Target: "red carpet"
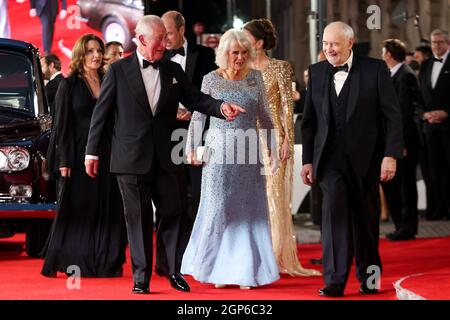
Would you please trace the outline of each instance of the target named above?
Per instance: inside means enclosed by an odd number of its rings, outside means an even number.
[[[42,31],[40,21],[38,17],[30,18],[29,13],[30,8],[29,1],[19,4],[15,1],[8,1],[12,38],[32,43],[40,49],[41,55],[43,51],[41,36]],[[68,66],[70,59],[62,53],[58,45],[61,40],[64,46],[71,50],[77,39],[82,35],[86,33],[93,33],[101,37],[101,33],[88,27],[85,22],[79,22],[79,29],[69,28],[75,22],[74,18],[77,14],[70,10],[70,6],[76,4],[76,0],[67,0],[67,6],[68,8],[66,20],[61,20],[57,17],[55,25],[55,31],[52,50],[62,61],[63,73],[67,75]]]
[[[317,295],[317,291],[323,284],[321,278],[294,278],[284,275],[281,280],[271,285],[247,291],[243,291],[237,288],[222,289],[218,290],[211,285],[199,283],[188,277],[192,292],[188,293],[180,293],[173,290],[169,285],[166,279],[154,275],[151,286],[152,294],[148,296],[137,296],[130,293],[132,283],[130,263],[125,264],[124,278],[108,279],[81,279],[81,290],[68,290],[66,286],[67,279],[65,275],[60,275],[55,279],[44,278],[40,274],[42,260],[28,258],[23,251],[24,235],[18,235],[10,239],[0,239],[0,300],[9,299],[28,300],[32,299],[53,300],[126,300],[132,299],[167,300],[314,300],[324,299]],[[431,275],[425,278],[418,278],[407,281],[402,285],[427,299],[450,299],[450,253],[450,238],[429,239],[398,243],[381,241],[381,252],[384,265],[384,273],[381,283],[381,294],[374,296],[359,296],[358,291],[358,282],[352,273],[344,300],[360,300],[364,299],[379,300],[396,300],[396,293],[393,283],[407,276],[422,273]],[[300,257],[306,267],[312,267],[306,263],[309,259],[320,257],[320,245],[300,245]]]

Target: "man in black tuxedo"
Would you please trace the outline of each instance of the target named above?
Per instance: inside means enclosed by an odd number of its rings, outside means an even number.
[[[40,20],[42,27],[42,39],[45,56],[51,53],[52,46],[56,19],[59,9],[59,0],[30,0],[30,7],[31,5],[30,16],[33,17],[38,16]],[[62,5],[62,9],[59,15],[61,20],[66,17],[66,0],[61,0]]]
[[[448,32],[440,30],[434,30],[431,35],[431,44],[434,58],[424,61],[421,66],[420,77],[421,92],[424,105],[424,114],[423,112],[425,142],[428,158],[428,163],[431,199],[427,199],[427,218],[430,220],[439,220],[448,216],[449,181],[450,159],[450,122],[448,118],[450,113],[450,61],[449,57],[450,39]]]
[[[177,63],[182,67],[190,81],[200,90],[204,76],[212,71],[217,69],[215,62],[215,53],[213,49],[203,46],[188,42],[184,37],[185,31],[185,20],[181,13],[174,11],[170,11],[161,16],[167,31],[167,41],[165,57]],[[186,221],[185,227],[189,231],[185,233],[189,235],[191,229],[195,219],[200,200],[202,167],[190,165],[185,167],[186,181],[189,187],[190,195],[189,221]],[[178,123],[178,128],[186,129],[183,139],[185,145],[187,135],[187,131],[190,122],[191,114],[184,106],[180,104],[177,115]],[[207,130],[207,124],[204,129]],[[185,242],[188,243],[188,237]]]
[[[418,229],[417,188],[416,169],[419,157],[420,139],[418,129],[416,125],[416,116],[420,109],[420,92],[418,80],[414,71],[405,63],[406,49],[406,45],[397,39],[384,40],[382,56],[389,68],[401,110],[403,121],[404,151],[404,157],[397,164],[397,172],[396,176],[392,181],[382,184],[387,202],[389,208],[396,228],[395,232],[388,234],[387,238],[393,241],[406,240],[410,240],[414,239]]]
[[[177,254],[179,242],[180,222],[186,211],[186,196],[184,179],[180,178],[183,168],[176,164],[179,159],[172,159],[172,150],[175,145],[171,138],[173,132],[176,127],[176,115],[179,101],[188,107],[212,116],[233,120],[243,109],[238,106],[219,101],[201,93],[188,79],[180,66],[169,60],[162,60],[166,43],[166,32],[163,22],[159,17],[149,15],[140,19],[136,28],[138,43],[137,52],[113,64],[103,80],[100,96],[93,113],[86,151],[85,167],[89,176],[96,177],[98,165],[97,149],[106,121],[111,111],[115,113],[115,123],[112,140],[111,171],[116,174],[123,199],[131,255],[134,285],[132,293],[147,294],[152,271],[152,242],[153,226],[152,199],[156,207],[158,220],[156,235],[156,246],[157,250],[155,272],[162,276],[167,276],[173,288],[182,291],[190,291],[189,286],[179,272],[180,258]]]
[[[50,112],[53,117],[54,114],[54,104],[57,90],[58,90],[60,82],[64,78],[61,72],[61,62],[59,58],[54,54],[50,54],[41,58],[41,66],[44,79],[48,81],[45,87],[45,92],[48,104],[50,108]]]
[[[323,193],[322,218],[323,273],[326,286],[319,291],[320,295],[336,297],[343,295],[354,255],[356,262],[357,276],[361,284],[360,291],[363,295],[377,293],[377,289],[373,282],[372,269],[381,271],[381,261],[378,249],[379,239],[379,182],[393,180],[396,170],[396,160],[402,157],[403,146],[401,114],[393,85],[384,62],[373,59],[360,57],[353,54],[354,33],[351,27],[341,22],[334,22],[326,27],[323,38],[323,49],[328,60],[311,66],[309,72],[310,77],[309,81],[302,125],[303,143],[303,166],[301,175],[305,184],[312,185],[317,178]]]

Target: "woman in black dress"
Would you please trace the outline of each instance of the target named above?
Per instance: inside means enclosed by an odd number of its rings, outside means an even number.
[[[114,175],[109,174],[109,161],[111,150],[112,129],[103,137],[101,155],[102,159],[97,179],[92,179],[86,174],[84,164],[85,151],[92,113],[99,95],[103,69],[104,43],[96,35],[88,34],[81,37],[74,46],[69,76],[61,82],[56,96],[55,105],[56,114],[49,149],[49,166],[59,177],[58,212],[53,224],[51,233],[42,254],[45,259],[41,275],[55,277],[58,272],[68,273],[68,267],[74,265],[80,267],[81,277],[117,277],[122,275],[122,266],[125,261],[126,236],[121,198]]]

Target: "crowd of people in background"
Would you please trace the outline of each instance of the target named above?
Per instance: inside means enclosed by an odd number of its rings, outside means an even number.
[[[145,16],[137,25],[138,50],[125,58],[122,44],[118,42],[103,43],[100,38],[89,34],[82,36],[75,45],[67,77],[61,75],[61,61],[51,51],[51,37],[44,39],[45,54],[41,61],[47,99],[53,123],[48,159],[51,175],[58,180],[58,211],[48,242],[42,253],[45,260],[41,274],[52,277],[73,265],[80,265],[83,277],[121,277],[127,242],[130,247],[134,283],[132,293],[149,294],[152,271],[152,235],[156,229],[156,273],[168,278],[172,287],[180,291],[191,291],[182,274],[189,274],[199,281],[213,284],[219,289],[233,284],[248,289],[272,283],[284,272],[293,276],[319,276],[320,271],[303,268],[299,260],[291,213],[294,143],[304,143],[303,181],[323,194],[321,220],[325,287],[319,293],[326,296],[343,295],[353,254],[359,262],[358,275],[363,295],[377,292],[365,285],[364,265],[381,265],[378,250],[379,199],[365,197],[380,185],[396,230],[386,236],[391,241],[412,240],[418,234],[417,166],[426,186],[427,206],[425,215],[428,220],[450,219],[450,95],[446,91],[450,86],[449,33],[438,29],[431,33],[431,46],[421,46],[411,53],[400,39],[389,39],[382,43],[381,57],[384,63],[359,57],[352,50],[354,38],[345,24],[330,25],[318,63],[303,72],[305,88],[297,91],[292,67],[288,62],[270,58],[267,53],[277,45],[276,29],[268,19],[249,21],[242,30],[230,30],[221,37],[217,55],[212,49],[188,42],[185,37],[185,21],[180,13],[171,10],[161,17]],[[275,144],[262,145],[267,162],[276,167],[271,175],[261,176],[259,165],[219,165],[196,154],[202,145],[214,157],[228,152],[220,137],[207,133],[205,141],[193,143],[194,131],[206,132],[209,127],[216,133],[232,129],[276,129]],[[177,128],[187,128],[185,149],[189,164],[177,166],[172,163],[170,134]],[[387,100],[373,106],[373,117],[369,119],[356,110],[354,114],[361,122],[352,128],[345,113],[380,99],[364,97],[377,92]],[[350,132],[364,136],[368,131],[377,153],[373,164],[365,160],[366,147],[342,138]],[[331,122],[324,128],[316,111],[321,104],[331,107],[323,116]],[[371,212],[366,220],[356,221],[349,208]],[[351,147],[365,149],[355,159],[345,153]],[[342,223],[336,230],[332,217],[337,210]],[[357,77],[365,77],[364,73],[379,79],[368,78],[356,86]],[[342,52],[332,46],[340,41],[346,45]],[[354,191],[356,199],[343,202]],[[333,139],[321,135],[329,130]],[[154,223],[151,200],[156,208]],[[315,143],[324,139],[321,150]],[[339,247],[339,259],[333,259]],[[378,88],[369,87],[378,81]]]

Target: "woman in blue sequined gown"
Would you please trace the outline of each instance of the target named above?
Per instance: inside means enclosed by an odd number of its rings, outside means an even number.
[[[219,287],[226,285],[239,285],[243,289],[269,284],[279,279],[279,272],[272,248],[269,224],[265,179],[263,167],[258,155],[259,143],[257,131],[257,121],[261,128],[271,130],[273,126],[268,113],[269,108],[261,73],[247,67],[252,55],[252,49],[247,37],[243,31],[230,30],[222,36],[216,62],[221,68],[204,76],[202,91],[216,98],[235,103],[247,110],[232,122],[214,118],[210,118],[210,126],[206,135],[205,146],[208,156],[203,168],[200,205],[189,243],[183,257],[181,272],[192,276],[197,280],[204,283],[212,283]],[[196,147],[200,145],[205,115],[195,112],[190,124],[186,152],[190,160],[195,163]],[[268,143],[261,143],[262,148],[267,149]],[[245,144],[243,136],[248,136]]]

